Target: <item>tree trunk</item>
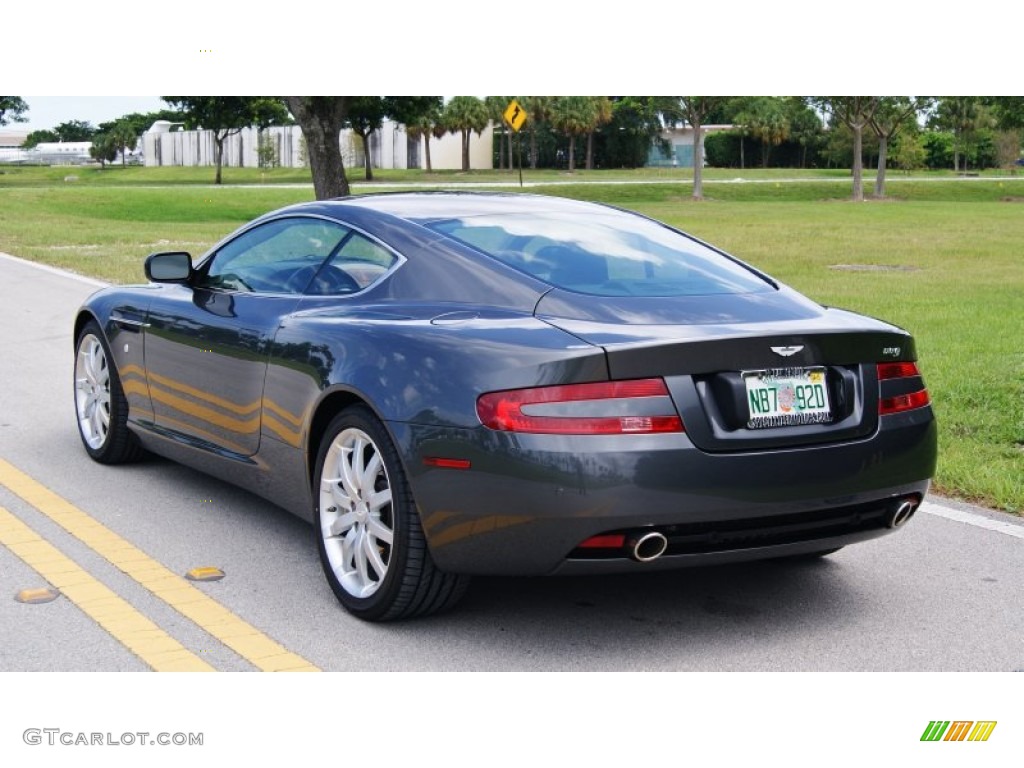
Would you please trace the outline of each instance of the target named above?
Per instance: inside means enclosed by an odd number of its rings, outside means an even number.
[[[696,200],[703,200],[703,133],[700,119],[693,119],[692,126],[694,132],[693,141],[693,187],[692,198]]]
[[[366,181],[373,181],[372,161],[370,152],[369,131],[365,134],[357,133],[360,137],[362,141],[363,147],[364,167],[365,171],[364,175]]]
[[[428,173],[432,173],[432,168],[430,152],[430,140],[431,136],[429,132],[425,132],[423,137],[424,141],[425,154],[426,170]]]
[[[862,155],[863,135],[863,123],[855,123],[851,126],[853,133],[854,140],[853,147],[853,183],[852,200],[858,202],[863,201],[863,159]]]
[[[535,170],[537,168],[538,158],[538,149],[536,141],[536,134],[535,129],[531,127],[530,132],[530,147],[529,151],[530,161],[530,166],[531,170]]]
[[[886,169],[888,145],[888,136],[879,136],[879,146],[877,170],[874,191],[874,198],[885,198],[885,193]]]
[[[498,169],[503,171],[505,164],[505,145],[504,136],[507,130],[503,127],[498,139],[499,151],[499,158]]]
[[[740,138],[740,168],[742,171],[745,167],[744,146],[744,137],[741,133]]]
[[[464,129],[462,132],[462,169],[465,173],[470,170],[470,129]]]
[[[508,156],[509,160],[508,168],[510,172],[514,169],[513,146],[513,132],[508,131],[507,136]]]
[[[568,169],[569,173],[573,173],[575,169],[575,161],[574,157],[575,147],[575,134],[570,134],[569,138]]]
[[[215,184],[219,186],[222,182],[222,169],[223,143],[226,137],[222,137],[218,131],[214,131],[215,153],[215,163],[216,167],[215,178]]]
[[[586,160],[586,170],[593,170],[593,148],[594,132],[592,131],[588,133],[587,139]]]
[[[347,109],[347,97],[304,97],[289,96],[283,97],[289,110],[299,124],[305,139],[316,199],[321,200],[349,195],[350,191],[341,153],[339,135],[344,123]]]

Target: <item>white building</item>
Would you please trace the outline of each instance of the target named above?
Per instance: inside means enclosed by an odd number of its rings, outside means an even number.
[[[668,143],[670,149],[667,155],[657,144],[652,145],[648,157],[647,166],[662,167],[694,167],[693,154],[693,146],[694,132],[692,127],[688,125],[677,127],[667,128],[661,132],[660,137]],[[701,126],[701,131],[706,139],[707,134],[712,133],[731,130],[734,126],[730,124],[713,124]]]
[[[260,167],[260,141],[266,155],[272,156],[276,165],[287,167],[303,167],[309,163],[299,126],[271,127],[261,131],[253,127],[243,129],[225,139],[223,165],[227,167]],[[212,130],[182,130],[180,124],[158,121],[143,135],[141,147],[146,166],[206,166],[215,164],[214,134]],[[380,129],[369,136],[371,165],[375,168],[400,169],[426,167],[423,140],[410,139],[401,125],[387,120]],[[433,169],[462,169],[461,135],[448,134],[440,139],[430,138],[431,165]],[[492,130],[489,126],[480,136],[472,135],[470,165],[472,169],[489,169],[493,167]],[[340,133],[339,140],[346,168],[364,167],[362,140],[347,128]]]

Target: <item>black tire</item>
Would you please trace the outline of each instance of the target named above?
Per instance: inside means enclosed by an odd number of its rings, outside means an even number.
[[[80,331],[75,343],[74,392],[76,421],[85,450],[95,461],[106,464],[119,464],[137,460],[145,454],[136,437],[127,427],[128,404],[104,334],[97,323],[91,320]]]
[[[427,615],[451,608],[464,594],[470,578],[440,571],[433,562],[401,461],[385,428],[366,406],[352,406],[339,413],[329,425],[320,444],[313,480],[316,538],[323,571],[337,599],[352,615],[367,621],[387,621]]]

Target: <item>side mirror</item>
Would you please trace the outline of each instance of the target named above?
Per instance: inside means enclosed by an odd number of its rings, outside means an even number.
[[[149,255],[145,262],[145,275],[149,281],[160,283],[186,283],[192,274],[192,266],[191,255],[187,252],[161,252]]]

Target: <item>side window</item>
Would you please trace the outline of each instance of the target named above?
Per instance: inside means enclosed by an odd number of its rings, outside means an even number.
[[[197,278],[196,285],[201,287],[243,292],[303,293],[323,263],[350,231],[339,224],[316,218],[288,218],[271,221],[249,230],[225,245],[210,260]]]
[[[306,292],[315,295],[342,295],[365,290],[383,277],[397,261],[397,257],[391,251],[358,233],[353,233],[334,256],[318,273]]]

